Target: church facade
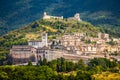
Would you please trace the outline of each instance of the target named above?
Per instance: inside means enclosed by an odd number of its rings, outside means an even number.
[[[49,48],[48,43],[47,33],[43,32],[45,33],[42,33],[42,41],[35,41],[37,40],[28,41],[28,45],[14,45],[10,50],[11,60],[12,64],[17,65],[25,65],[23,64],[27,65],[26,62],[27,64],[30,60],[35,66],[40,59],[43,60],[45,58],[48,60],[46,61],[50,61],[64,56],[63,55],[64,52],[59,50],[53,50]]]
[[[50,48],[48,48],[47,33],[43,32],[45,33],[42,33],[42,41],[35,41],[37,40],[28,41],[28,45],[14,45],[10,50],[11,60],[13,64],[17,64],[28,63],[29,61],[34,62],[38,62],[38,61],[41,57],[42,59],[45,58],[45,55],[46,51]]]
[[[38,40],[34,40],[28,41],[28,45],[31,46],[32,46],[36,48],[40,47],[44,47],[44,46],[48,47],[48,44],[47,33],[43,32],[45,33],[42,33],[42,41]]]

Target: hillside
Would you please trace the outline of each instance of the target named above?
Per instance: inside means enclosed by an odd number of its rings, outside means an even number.
[[[28,25],[10,32],[9,33],[4,35],[0,37],[0,61],[4,60],[5,59],[6,59],[9,54],[10,48],[14,45],[27,45],[28,40],[41,40],[41,33],[45,31],[48,33],[48,38],[50,42],[53,39],[57,39],[55,38],[60,37],[65,34],[69,33],[73,33],[77,32],[82,33],[86,33],[86,35],[93,37],[97,37],[97,33],[100,32],[105,33],[109,33],[110,35],[110,37],[120,37],[120,33],[119,33],[114,30],[109,28],[109,30],[107,30],[103,28],[97,27],[92,25],[91,23],[82,21],[83,22],[79,21],[81,22],[75,20],[61,19],[42,19],[38,20]],[[0,63],[1,65],[1,61]]]
[[[39,19],[40,18],[42,18],[43,13],[45,10],[48,14],[53,15],[57,15],[61,16],[68,17],[72,16],[77,12],[81,14],[81,18],[85,21],[91,22],[92,24],[97,25],[103,25],[108,27],[112,26],[113,27],[120,26],[120,6],[119,4],[120,2],[119,0],[96,0],[92,1],[88,0],[68,0],[10,0],[4,1],[6,0],[1,0],[0,3],[0,35],[7,33],[8,31],[20,28],[22,26],[28,25],[30,23]],[[118,32],[120,32],[119,30]]]
[[[46,19],[48,20],[39,19],[41,20],[38,20],[32,23],[27,26],[21,28],[10,32],[9,33],[4,35],[1,37],[0,38],[0,58],[7,58],[4,56],[9,53],[9,49],[13,46],[11,45],[26,45],[28,40],[40,40],[41,38],[41,33],[45,31],[49,34],[48,35],[49,40],[55,39],[57,37],[61,37],[63,34],[76,32],[80,32],[83,33],[81,32],[87,33],[87,35],[91,36],[96,37],[96,35],[99,31],[103,31],[97,27],[96,27],[91,24],[87,22],[78,22],[78,21],[63,19],[65,20]]]

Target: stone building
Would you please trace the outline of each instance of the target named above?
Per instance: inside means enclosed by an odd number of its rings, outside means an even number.
[[[62,37],[60,40],[62,46],[67,47],[65,49],[70,53],[82,55],[87,55],[88,53],[88,55],[92,54],[93,55],[94,54],[101,53],[106,49],[108,49],[108,45],[106,43],[106,39],[109,39],[109,35],[107,34],[101,34],[103,33],[98,34],[98,38],[95,38],[89,37],[82,33],[76,33],[72,34],[67,34],[63,36]],[[92,42],[97,42],[93,44],[94,43],[87,44],[86,45],[85,40],[90,40]]]
[[[73,16],[75,17],[70,17],[67,19],[72,20],[82,21],[80,17],[80,15],[81,14],[77,13]]]
[[[109,41],[109,34],[103,33],[98,33],[98,38],[101,39],[108,41]]]
[[[15,45],[10,49],[10,53],[12,60],[11,60],[13,64],[22,64],[20,65],[24,64],[28,65],[25,63],[28,63],[30,61],[35,63],[36,65],[37,63],[41,58],[43,60],[45,58],[49,61],[54,60],[52,59],[56,59],[62,57],[62,56],[64,52],[61,50],[54,50],[50,49],[49,45],[48,47],[47,33],[42,33],[42,41],[35,41],[37,40],[30,41],[29,40],[28,45],[16,45],[15,47]]]
[[[34,47],[30,46],[21,46],[17,45],[19,46],[13,46],[11,50],[10,48],[10,54],[12,59],[12,63],[15,64],[20,64],[30,62],[28,61],[36,62],[36,49]]]
[[[28,41],[28,45],[23,45],[19,46],[21,45],[15,46],[13,46],[11,50],[10,48],[10,52],[12,59],[12,63],[14,64],[18,64],[27,63],[29,61],[38,63],[37,62],[39,59],[40,54],[42,59],[44,58],[45,51],[46,52],[48,49],[48,44],[47,33],[43,32],[42,35],[42,40],[41,41],[37,40]]]
[[[97,52],[97,47],[93,45],[84,45],[86,46],[82,46],[82,51],[85,55],[96,54]]]
[[[53,49],[52,51],[52,49],[50,50],[46,53],[45,57],[48,61],[55,60],[55,59],[63,57],[63,55],[65,52],[61,50],[57,50]]]
[[[83,36],[79,34],[71,34],[67,35],[67,34],[63,36],[60,41],[62,43],[60,44],[66,47],[69,46],[79,46],[81,43],[81,38],[82,40]]]
[[[96,55],[98,56],[96,57],[103,57],[103,55],[98,55],[100,53],[104,53],[105,51],[112,52],[116,52],[114,51],[120,52],[120,45],[110,47],[110,45],[106,44],[106,39],[109,39],[109,35],[108,34],[104,34],[100,33],[97,38],[93,38],[85,35],[86,34],[81,33],[67,34],[63,35],[61,38],[53,40],[53,42],[48,42],[47,35],[48,34],[44,32],[43,34],[42,32],[42,40],[40,41],[33,40],[28,42],[28,45],[22,46],[22,45],[17,46],[13,46],[10,52],[12,59],[13,64],[19,64],[28,63],[28,61],[31,61],[36,63],[41,59],[43,60],[45,58],[49,61],[62,57],[69,60],[69,59],[73,60],[77,60],[85,58],[85,60],[87,60],[91,58],[91,55],[93,59]],[[96,42],[95,44],[91,43],[85,43],[85,40],[97,41]],[[51,44],[52,47],[51,48],[49,44]]]
[[[60,17],[56,16],[51,16],[46,14],[48,13],[44,12],[43,19],[48,19],[52,18],[57,19],[63,19],[63,16]]]
[[[48,47],[48,44],[47,33],[43,32],[45,33],[42,33],[42,41],[38,40],[32,40],[28,41],[28,45],[31,46],[35,47],[36,48],[41,47],[45,47],[43,46]]]
[[[49,48],[47,47],[38,47],[40,48],[36,48],[36,53],[37,61],[41,60],[39,59],[43,60],[43,59],[47,57],[44,57],[48,54]]]
[[[30,60],[32,63],[36,63],[34,64],[35,66],[40,59],[43,60],[45,58],[46,58],[48,62],[49,61],[59,58],[64,56],[62,55],[66,52],[62,50],[57,50],[53,49],[53,50],[48,48],[48,47],[35,48],[31,46],[13,46],[11,50],[10,51],[11,56],[12,60],[13,65],[14,64],[23,65],[21,64],[26,64],[27,66],[26,62],[27,64]]]

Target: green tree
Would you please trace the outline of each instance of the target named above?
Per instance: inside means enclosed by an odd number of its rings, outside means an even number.
[[[91,80],[91,74],[89,72],[85,71],[82,71],[80,69],[77,73],[76,78],[76,80]]]
[[[68,80],[75,80],[75,76],[72,74],[71,73],[69,77],[68,75]]]
[[[48,63],[46,58],[44,58],[43,61],[42,65],[43,63],[43,65],[47,65],[47,63]]]
[[[29,61],[28,64],[28,66],[32,66],[33,65],[31,61]]]
[[[48,61],[48,66],[54,70],[55,72],[57,69],[57,60],[53,60],[49,62]]]
[[[75,64],[72,62],[66,61],[66,70],[67,72],[72,71],[75,69]]]
[[[86,70],[86,68],[85,64],[83,60],[79,60],[77,64],[77,68],[80,70]]]
[[[0,72],[0,80],[8,80],[9,77],[8,76],[6,72]]]
[[[40,59],[37,64],[38,65],[42,66],[43,64],[43,62],[40,56]]]
[[[66,64],[65,59],[61,57],[62,58],[57,59],[57,71],[60,72],[65,72],[66,70]]]
[[[111,61],[105,58],[95,58],[91,60],[90,61],[88,64],[88,70],[93,70],[91,69],[95,70],[94,69],[98,68],[98,65],[99,67],[102,71],[106,71],[110,69],[111,68],[113,68],[117,66],[118,65],[115,61]],[[98,70],[99,69],[97,69],[97,70]]]

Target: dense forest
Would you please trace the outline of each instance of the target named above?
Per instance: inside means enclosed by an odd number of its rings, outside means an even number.
[[[70,61],[68,61],[63,58],[59,58],[59,59],[48,62],[46,59],[40,60],[36,66],[33,66],[31,62],[28,62],[28,65],[24,66],[0,66],[0,80],[102,80],[100,79],[109,80],[119,80],[120,78],[120,64],[114,61],[110,61],[104,58],[95,58],[91,60],[90,60],[88,64],[85,64],[83,60],[79,60],[78,62],[74,63]]]

